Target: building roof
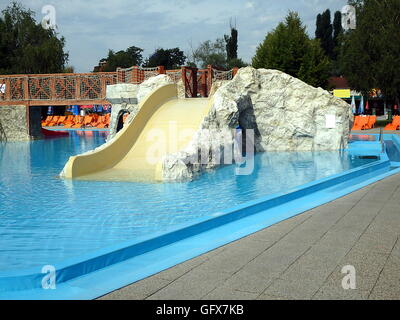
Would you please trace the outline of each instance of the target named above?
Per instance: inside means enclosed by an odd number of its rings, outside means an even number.
[[[334,89],[350,89],[347,79],[343,77],[332,77],[328,79],[329,85],[329,86]]]

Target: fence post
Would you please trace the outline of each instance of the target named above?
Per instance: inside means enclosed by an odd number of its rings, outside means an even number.
[[[5,83],[5,99],[6,101],[10,101],[11,99],[11,83],[10,78],[6,78]]]
[[[106,78],[104,76],[100,76],[100,82],[101,86],[100,90],[100,94],[99,98],[101,99],[105,99],[106,97],[106,89],[107,85],[106,82]]]
[[[158,66],[158,73],[161,74],[166,74],[166,71],[164,66]]]
[[[75,90],[76,100],[80,100],[81,98],[81,80],[80,76],[76,76],[75,86]]]
[[[123,81],[122,71],[120,67],[117,67],[116,72],[117,79],[117,83],[122,83]]]
[[[202,72],[200,78],[201,85],[200,92],[203,97],[208,97],[207,78],[208,80],[207,76],[208,70],[202,70]]]
[[[212,65],[208,65],[207,68],[207,86],[208,96],[210,92],[212,87],[213,79],[213,70]]]
[[[196,68],[191,68],[192,78],[192,83],[193,89],[192,96],[193,98],[197,98],[198,90],[198,69]]]
[[[140,71],[141,71],[138,66],[133,66],[132,73],[132,78],[131,83],[136,84],[140,84],[142,81]]]
[[[182,66],[181,69],[181,74],[182,72],[181,76],[182,80],[185,90],[185,96],[187,99],[188,95],[188,83],[186,73],[186,67]]]
[[[23,82],[23,90],[24,94],[23,98],[24,100],[28,101],[30,96],[29,89],[29,76],[25,76],[27,77],[24,77]]]
[[[50,85],[49,83],[50,89],[50,99],[55,100],[57,96],[56,94],[56,90],[55,77],[50,77],[49,82],[50,80]]]

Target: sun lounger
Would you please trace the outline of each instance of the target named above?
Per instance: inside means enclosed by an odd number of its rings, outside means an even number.
[[[354,126],[353,126],[352,130],[365,130],[366,125],[368,124],[369,118],[368,116],[359,116],[355,118]]]
[[[400,116],[395,116],[392,123],[387,125],[384,130],[390,131],[394,131],[399,129],[398,128],[400,127]]]
[[[50,124],[51,120],[52,122],[53,116],[47,116],[45,120],[43,121],[42,122],[42,126],[47,126],[49,122]]]

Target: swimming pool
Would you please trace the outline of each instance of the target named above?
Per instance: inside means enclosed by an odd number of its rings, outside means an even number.
[[[203,175],[200,179],[187,183],[151,184],[145,183],[102,182],[61,180],[57,176],[69,156],[92,149],[103,143],[106,137],[106,133],[92,132],[90,136],[73,132],[70,137],[21,143],[10,143],[0,146],[0,256],[0,271],[12,270],[54,264],[68,258],[121,242],[152,234],[201,217],[209,216],[221,210],[271,194],[281,192],[324,177],[332,175],[370,163],[377,160],[352,157],[346,152],[340,156],[338,152],[301,152],[257,154],[255,161],[255,170],[251,176],[235,176],[234,166],[225,167],[214,172]]]
[[[329,200],[341,193],[350,192],[356,182],[352,178],[363,181],[390,170],[390,163],[385,155],[380,153],[381,145],[374,139],[355,138],[347,152],[281,152],[256,154],[254,173],[248,176],[235,176],[235,166],[227,166],[206,174],[193,182],[162,184],[81,181],[59,180],[58,174],[70,155],[82,153],[104,143],[106,136],[104,132],[72,132],[69,137],[25,143],[9,143],[0,145],[0,245],[0,283],[2,275],[18,275],[4,282],[9,290],[20,275],[24,275],[26,271],[38,273],[43,265],[69,265],[114,252],[105,259],[112,263],[121,248],[134,246],[144,239],[156,238],[143,250],[150,250],[156,241],[156,246],[163,244],[163,234],[204,221],[211,224],[225,213],[234,212],[238,218],[253,214],[251,208],[261,203],[272,201],[276,204],[291,202],[291,208],[268,213],[268,218],[262,217],[264,227]],[[206,252],[207,246],[204,241],[204,246],[197,244],[195,249],[183,256],[191,257],[197,253]],[[311,198],[301,205],[291,200],[311,193]],[[232,240],[257,229],[252,227],[244,232],[233,235]],[[64,281],[80,275],[81,270],[64,276]],[[330,186],[334,189],[321,196],[317,191]],[[171,259],[165,266],[170,266],[182,260]],[[219,223],[233,220],[222,216]],[[146,273],[160,268],[146,267]],[[210,249],[220,242],[212,240]],[[95,261],[97,270],[103,262]],[[189,236],[194,229],[190,229],[183,237]],[[179,240],[180,235],[165,242]],[[273,206],[268,204],[264,206],[263,210]],[[365,179],[358,176],[365,173]],[[31,286],[24,283],[23,288]],[[302,195],[292,196],[295,192]]]

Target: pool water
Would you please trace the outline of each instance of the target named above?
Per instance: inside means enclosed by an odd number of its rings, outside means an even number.
[[[227,166],[203,175],[194,182],[161,184],[83,181],[62,180],[57,177],[69,156],[81,153],[94,148],[105,142],[106,132],[71,132],[69,137],[20,143],[0,144],[0,271],[8,271],[59,263],[67,258],[74,257],[121,242],[151,235],[156,232],[165,231],[181,223],[187,223],[201,217],[210,216],[221,210],[274,193],[287,191],[300,185],[370,163],[377,159],[363,159],[351,156],[346,152],[282,152],[258,154],[255,159],[255,170],[251,176],[235,176],[235,166]]]

